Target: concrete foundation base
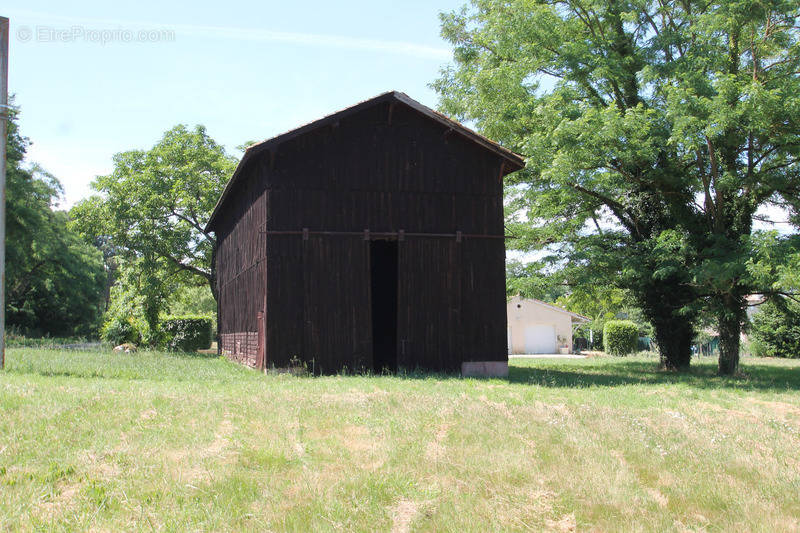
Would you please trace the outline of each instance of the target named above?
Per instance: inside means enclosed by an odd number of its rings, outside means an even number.
[[[463,362],[462,364],[461,373],[463,377],[508,377],[508,361],[487,361],[485,362]]]

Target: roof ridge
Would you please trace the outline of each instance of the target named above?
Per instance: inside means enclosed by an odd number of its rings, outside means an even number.
[[[525,167],[525,161],[523,157],[439,112],[420,103],[401,91],[391,90],[337,111],[252,145],[247,148],[233,175],[226,185],[205,227],[205,231],[211,231],[218,212],[230,193],[245,166],[255,154],[270,147],[275,146],[318,128],[331,121],[345,117],[391,98],[405,105],[429,118],[447,126],[469,140],[493,152],[510,163],[509,171],[518,170]]]

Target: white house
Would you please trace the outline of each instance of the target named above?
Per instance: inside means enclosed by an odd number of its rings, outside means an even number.
[[[571,353],[573,349],[573,330],[577,325],[589,322],[588,318],[536,299],[523,299],[519,296],[515,296],[507,303],[508,335],[508,348],[510,354],[542,354]]]

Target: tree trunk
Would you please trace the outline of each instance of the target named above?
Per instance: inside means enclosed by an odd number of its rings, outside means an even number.
[[[691,345],[694,333],[691,320],[680,316],[671,316],[652,322],[659,351],[662,368],[681,371],[688,370],[691,360]]]
[[[744,314],[744,302],[742,298],[734,295],[724,295],[722,300],[718,315],[719,344],[720,350],[718,366],[720,375],[732,376],[738,372],[739,366],[741,325]]]
[[[640,287],[639,303],[646,317],[653,327],[661,361],[662,368],[681,371],[688,370],[691,360],[691,345],[694,335],[695,313],[685,310],[685,307],[693,302],[695,295],[693,291],[684,281],[673,277],[659,280],[649,279]]]

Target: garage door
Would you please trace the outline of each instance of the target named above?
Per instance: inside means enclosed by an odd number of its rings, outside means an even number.
[[[534,325],[525,327],[525,351],[529,354],[552,354],[556,353],[556,339],[555,326],[551,325]]]

